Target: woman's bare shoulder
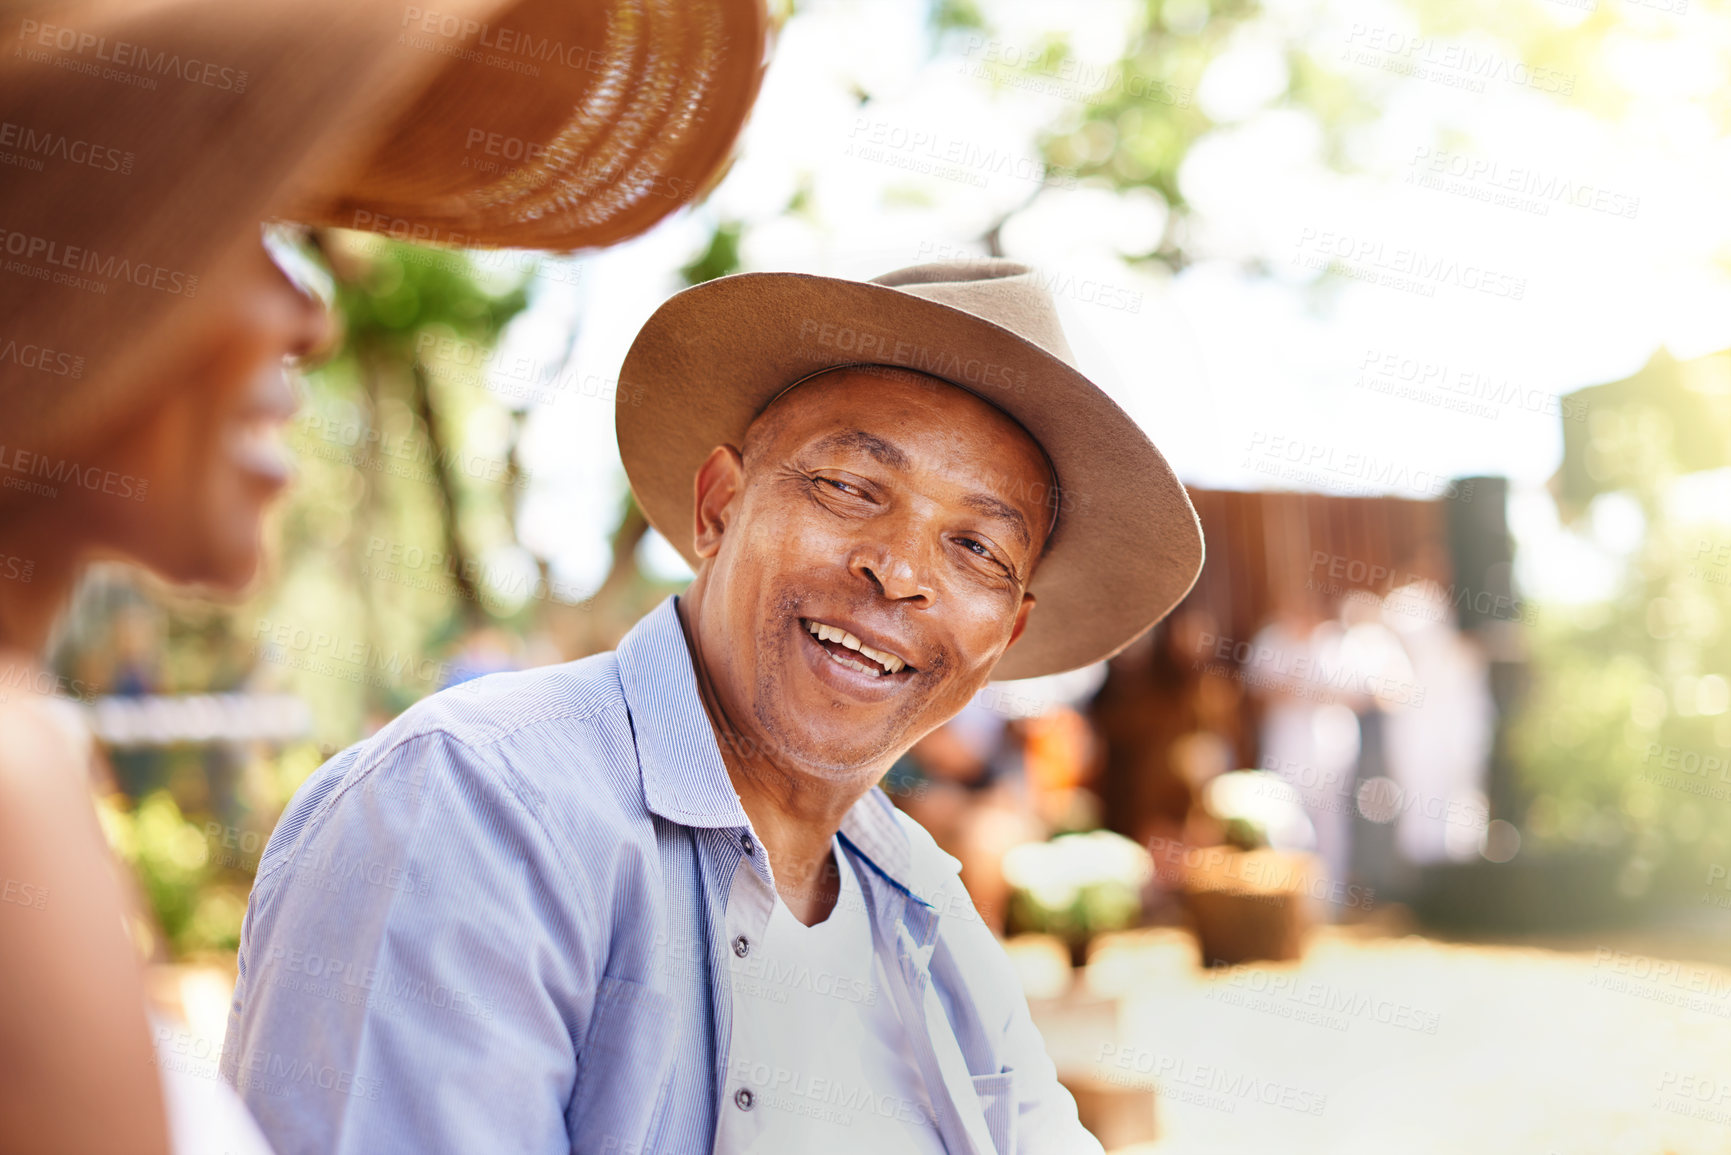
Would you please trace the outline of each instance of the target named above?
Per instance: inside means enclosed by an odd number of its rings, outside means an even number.
[[[90,759],[89,737],[76,717],[73,705],[33,694],[12,694],[0,699],[0,798],[22,804],[31,797],[47,798],[83,797]]]
[[[57,702],[34,695],[13,695],[0,704],[0,845],[7,870],[46,889],[52,880],[71,878],[88,881],[93,862],[106,864],[109,854],[96,817],[89,788],[89,739]]]
[[[0,1053],[32,1055],[32,1063],[0,1087],[0,1114],[22,1138],[18,1150],[166,1151],[166,1122],[144,1014],[145,990],[134,945],[125,930],[128,909],[117,868],[97,822],[89,788],[90,742],[74,703],[13,691],[0,704],[0,940],[0,989],[32,993],[0,1005]]]

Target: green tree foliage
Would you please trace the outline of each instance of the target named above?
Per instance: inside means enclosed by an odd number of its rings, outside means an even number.
[[[681,275],[687,285],[694,285],[736,272],[739,268],[739,245],[742,229],[738,222],[724,221],[716,227],[705,250],[680,269]]]
[[[131,810],[107,804],[99,812],[108,842],[133,871],[156,926],[167,940],[159,945],[176,958],[213,952],[231,952],[237,949],[251,872],[222,867],[238,865],[239,860],[220,862],[205,829],[184,815],[168,790],[152,793]]]
[[[1321,139],[1324,158],[1340,172],[1358,171],[1352,137],[1377,121],[1398,85],[1410,82],[1407,62],[1396,52],[1356,60],[1353,45],[1365,42],[1366,28],[1426,39],[1442,53],[1471,48],[1498,69],[1545,77],[1543,88],[1605,117],[1623,114],[1632,98],[1614,82],[1607,56],[1634,41],[1613,4],[1601,4],[1586,20],[1570,25],[1540,3],[1520,5],[1404,0],[1351,22],[1326,5],[1265,7],[1256,0],[1144,0],[1136,8],[1122,54],[1106,68],[1082,62],[1062,35],[978,55],[975,73],[1000,88],[1059,89],[1070,95],[1065,108],[1043,127],[1039,137],[1049,172],[1118,189],[1152,191],[1171,209],[1167,233],[1153,250],[1132,258],[1180,268],[1196,255],[1181,170],[1196,146],[1212,134],[1237,127],[1214,120],[1200,98],[1208,72],[1231,54],[1252,46],[1271,48],[1284,79],[1261,107],[1298,112],[1308,118]],[[936,6],[932,27],[950,47],[1000,35],[987,13],[966,0],[949,0]],[[1663,28],[1641,32],[1661,40],[1674,32]],[[1436,146],[1459,146],[1459,141],[1438,139]]]
[[[1585,412],[1585,420],[1567,423],[1567,449],[1557,483],[1563,509],[1583,521],[1596,503],[1618,503],[1642,529],[1616,598],[1601,604],[1542,615],[1533,648],[1535,688],[1515,732],[1518,767],[1533,799],[1524,826],[1538,848],[1591,845],[1617,854],[1623,863],[1618,885],[1629,898],[1660,890],[1692,902],[1712,901],[1706,882],[1710,868],[1731,859],[1731,520],[1702,521],[1678,511],[1675,496],[1687,475],[1731,466],[1731,353],[1680,363],[1663,354],[1631,379],[1578,392],[1568,400]]]
[[[522,600],[495,597],[483,559],[490,548],[515,542],[514,513],[524,480],[514,455],[518,418],[488,391],[488,359],[504,327],[525,305],[532,264],[447,253],[350,233],[320,237],[336,282],[335,308],[343,333],[337,351],[309,380],[309,395],[291,435],[303,472],[285,510],[282,572],[259,609],[259,620],[293,628],[319,623],[345,652],[306,655],[269,650],[289,687],[309,699],[326,745],[341,745],[438,687],[448,672],[439,663],[467,633],[518,613]],[[316,669],[300,668],[299,657],[323,658]]]

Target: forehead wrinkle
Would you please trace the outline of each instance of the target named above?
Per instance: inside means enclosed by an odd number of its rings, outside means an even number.
[[[909,458],[899,447],[880,437],[857,429],[829,434],[809,446],[811,451],[818,452],[842,449],[853,449],[865,453],[881,464],[905,472],[910,466]]]

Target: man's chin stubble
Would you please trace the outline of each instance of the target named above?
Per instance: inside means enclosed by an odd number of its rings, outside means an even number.
[[[772,671],[762,670],[756,683],[757,697],[753,712],[759,731],[764,736],[764,756],[784,772],[804,774],[835,783],[863,780],[875,782],[912,742],[898,746],[894,739],[887,739],[864,750],[851,750],[837,758],[837,744],[804,732],[796,718],[788,717],[785,706],[778,711],[771,708],[771,703],[785,703],[780,678]]]

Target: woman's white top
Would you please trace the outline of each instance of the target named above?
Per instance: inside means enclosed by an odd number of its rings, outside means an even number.
[[[169,1043],[186,1032],[153,1017],[152,1025],[174,1155],[272,1155],[272,1149],[236,1092],[218,1074],[216,1060],[190,1057]]]

